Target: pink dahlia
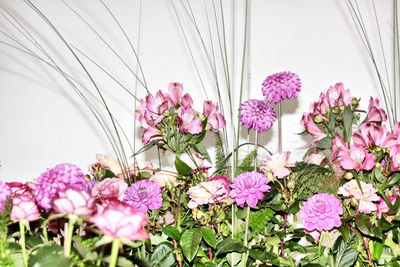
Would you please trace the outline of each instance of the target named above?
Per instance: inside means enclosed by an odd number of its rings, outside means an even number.
[[[67,163],[56,165],[53,169],[49,169],[40,176],[36,181],[36,185],[34,191],[34,195],[35,199],[39,206],[48,211],[52,208],[51,204],[54,197],[57,196],[58,192],[66,189],[67,188],[73,188],[79,190],[83,190],[86,185],[86,181],[83,173],[80,168],[75,165]]]
[[[12,208],[10,214],[10,219],[14,222],[22,220],[31,221],[33,221],[39,219],[41,215],[33,197],[31,194],[18,194],[13,197],[12,206]]]
[[[112,201],[108,201],[107,206],[101,209],[98,209],[96,214],[89,219],[90,222],[94,223],[97,227],[104,235],[109,236],[115,238],[124,238],[132,240],[141,240],[150,238],[149,234],[142,228],[148,224],[147,215],[139,211],[125,203],[118,201],[114,200]]]
[[[311,232],[315,230],[320,231],[324,230],[329,231],[336,227],[341,227],[341,222],[340,215],[343,215],[343,210],[341,206],[341,201],[332,194],[324,193],[320,193],[314,195],[308,199],[301,208],[299,212],[304,224],[306,231]]]
[[[161,208],[162,204],[162,195],[160,187],[157,184],[150,180],[140,180],[131,185],[126,191],[123,201],[127,203],[136,208],[142,212],[147,212],[148,209],[155,210]]]
[[[276,104],[286,99],[293,98],[297,97],[298,93],[301,89],[301,85],[299,77],[295,74],[291,72],[280,72],[267,77],[262,84],[262,90],[263,94],[266,98],[267,102],[270,102]]]
[[[11,198],[12,191],[11,189],[6,183],[0,182],[0,213],[2,213],[4,209],[7,204],[8,199]]]
[[[248,206],[253,207],[257,206],[258,200],[262,200],[264,196],[264,192],[268,192],[271,187],[267,185],[270,181],[269,179],[262,174],[255,171],[250,172],[242,173],[232,180],[230,196],[233,200],[238,206],[243,207],[245,202],[246,202]]]
[[[370,184],[360,181],[360,184],[362,188],[362,192],[360,189],[356,180],[354,179],[341,186],[338,190],[338,194],[342,195],[346,197],[350,197],[358,202],[358,210],[363,213],[370,213],[377,210],[376,205],[372,202],[376,201],[380,201],[380,197],[376,194],[377,190]]]
[[[263,132],[268,130],[273,124],[276,118],[275,112],[272,106],[264,101],[260,100],[251,99],[246,101],[241,104],[240,120],[241,124],[246,124],[248,129],[253,129],[258,132]]]

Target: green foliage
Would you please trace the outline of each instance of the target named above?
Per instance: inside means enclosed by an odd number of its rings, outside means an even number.
[[[265,227],[273,216],[274,216],[275,212],[271,209],[270,208],[266,208],[254,212],[254,211],[250,213],[249,221],[249,225],[251,228],[254,234],[257,234],[262,233]]]
[[[346,242],[342,236],[339,236],[335,242],[332,249],[334,261],[334,267],[348,267],[353,266],[353,265],[356,260],[358,256],[358,251],[352,247],[355,243],[354,238],[354,232],[352,232],[350,238],[349,242]]]
[[[253,166],[254,161],[254,157],[255,158],[257,154],[257,150],[254,150],[248,154],[242,161],[242,162],[238,167],[238,174],[253,171],[254,169],[254,164]]]
[[[11,246],[9,244],[8,227],[11,223],[8,215],[9,215],[10,210],[11,206],[10,203],[5,203],[5,207],[2,213],[0,213],[0,266],[13,266],[14,262],[13,257],[12,259],[13,249],[9,247]]]
[[[216,160],[215,167],[216,170],[215,175],[223,175],[228,174],[227,165],[226,166],[227,161],[225,157],[225,153],[222,140],[220,135],[219,133],[215,133],[215,156]]]
[[[334,173],[329,169],[316,165],[303,162],[298,162],[292,170],[291,179],[293,179],[296,186],[294,192],[298,194],[299,198],[304,200],[310,197],[315,194],[320,193],[325,193],[336,194],[339,187],[340,179],[334,175]]]

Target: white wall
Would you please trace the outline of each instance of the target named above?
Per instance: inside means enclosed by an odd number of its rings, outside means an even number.
[[[363,98],[363,108],[367,105],[369,96],[380,96],[380,91],[372,65],[356,31],[344,1],[332,0],[250,0],[248,56],[246,64],[244,100],[251,98],[262,98],[261,84],[267,75],[286,70],[293,71],[301,77],[303,88],[297,99],[283,103],[284,150],[292,150],[292,161],[300,159],[307,146],[306,140],[295,134],[302,131],[299,121],[303,112],[307,111],[310,103],[318,98],[319,92],[338,82],[343,82],[346,88],[350,88],[354,96]],[[61,75],[38,60],[0,42],[0,159],[1,163],[0,180],[30,180],[39,176],[44,170],[62,162],[74,163],[86,170],[87,165],[95,161],[95,153],[113,153],[101,129],[86,107]],[[107,6],[112,10],[137,48],[139,43],[139,54],[149,89],[153,92],[159,89],[166,90],[169,81],[182,82],[186,91],[190,91],[200,111],[205,96],[170,0],[157,0],[135,1],[122,0],[118,1],[106,1]],[[33,1],[69,42],[94,59],[131,90],[135,91],[135,79],[124,66],[83,22],[61,1],[38,0]],[[94,88],[83,71],[66,47],[46,24],[22,1],[0,0],[0,4],[19,20],[66,72],[74,76],[94,93]],[[83,1],[73,0],[67,2],[78,11],[112,45],[134,70],[136,62],[127,42],[113,20],[97,0]],[[133,140],[134,100],[92,64],[79,54],[105,96],[113,113],[125,129],[129,138]],[[242,54],[244,1],[223,1],[226,26],[230,68],[234,70],[233,78],[236,102],[240,81],[240,68]],[[204,55],[179,0],[174,2],[177,8],[199,68],[209,99],[216,101],[215,85],[208,69]],[[391,11],[392,1],[375,1],[388,57],[391,51]],[[209,43],[203,1],[191,1],[196,18],[206,37],[204,42]],[[0,16],[0,30],[32,48],[28,41],[12,27],[6,16]],[[374,19],[370,3],[362,6],[373,44],[378,44]],[[275,129],[262,137],[262,143],[275,153],[277,147],[277,134]],[[205,0],[208,15],[212,16],[212,1]],[[11,39],[0,33],[0,41],[15,44]],[[138,98],[146,95],[143,87],[138,86]],[[154,152],[146,155],[146,159],[154,159]],[[215,22],[211,21],[211,26],[215,34]]]

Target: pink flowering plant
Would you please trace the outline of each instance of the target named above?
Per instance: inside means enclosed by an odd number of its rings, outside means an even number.
[[[48,261],[64,266],[223,266],[394,266],[399,259],[400,193],[400,122],[391,130],[385,127],[386,114],[376,99],[371,98],[366,112],[359,109],[360,100],[352,97],[349,90],[339,83],[322,93],[319,98],[302,117],[300,122],[310,143],[302,161],[292,162],[290,151],[282,151],[280,140],[277,152],[271,154],[258,140],[258,136],[272,128],[277,121],[280,132],[280,106],[298,96],[301,88],[299,76],[291,72],[282,72],[268,76],[261,86],[260,99],[244,100],[240,106],[239,122],[255,140],[238,144],[234,153],[225,154],[221,140],[226,122],[218,106],[211,101],[203,101],[203,112],[195,111],[193,98],[184,91],[180,83],[170,83],[167,90],[148,95],[141,99],[134,116],[140,124],[143,147],[134,155],[132,163],[110,155],[98,154],[86,173],[76,165],[65,163],[46,170],[31,183],[0,183],[1,233],[0,249],[2,265],[40,266]],[[137,156],[142,152],[150,149],[159,155],[159,162],[140,161]],[[210,137],[216,140],[214,159],[209,155],[203,140]],[[236,152],[249,145],[253,149],[231,166],[230,163]],[[173,159],[173,163],[163,163],[168,157]]]

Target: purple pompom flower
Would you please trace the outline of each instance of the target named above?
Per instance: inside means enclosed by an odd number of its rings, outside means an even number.
[[[275,111],[274,111],[273,107],[264,101],[260,100],[251,99],[246,101],[241,104],[241,108],[240,119],[241,124],[246,124],[248,129],[253,129],[258,132],[263,132],[268,130],[272,126],[275,121],[276,117]]]
[[[41,207],[47,211],[53,207],[51,205],[53,198],[57,196],[59,191],[63,191],[68,188],[71,188],[79,190],[84,190],[86,186],[86,181],[83,173],[81,169],[75,165],[67,163],[56,165],[53,169],[49,169],[45,172],[36,180],[36,184],[34,192],[34,196],[37,203]]]
[[[11,189],[6,183],[0,182],[0,213],[2,213],[6,205],[9,198],[11,198],[12,191]]]
[[[310,232],[315,230],[320,231],[324,230],[329,231],[336,227],[341,227],[341,222],[340,215],[343,215],[343,210],[341,206],[341,201],[332,194],[324,193],[320,193],[314,195],[306,200],[300,211],[300,215],[304,223],[305,229]]]
[[[238,206],[243,207],[245,202],[246,202],[248,206],[253,207],[257,206],[258,200],[262,200],[264,196],[264,192],[268,192],[271,187],[267,185],[270,181],[267,177],[262,174],[255,171],[250,172],[242,173],[232,180],[230,196],[233,200]]]
[[[162,195],[160,187],[157,184],[150,180],[140,180],[128,187],[125,194],[123,201],[143,212],[147,212],[148,209],[155,210],[161,208],[162,204]]]
[[[266,98],[267,102],[270,102],[276,104],[286,99],[293,98],[297,97],[298,93],[301,89],[301,85],[299,77],[295,73],[289,72],[280,72],[267,77],[262,84],[262,90],[263,94]]]

